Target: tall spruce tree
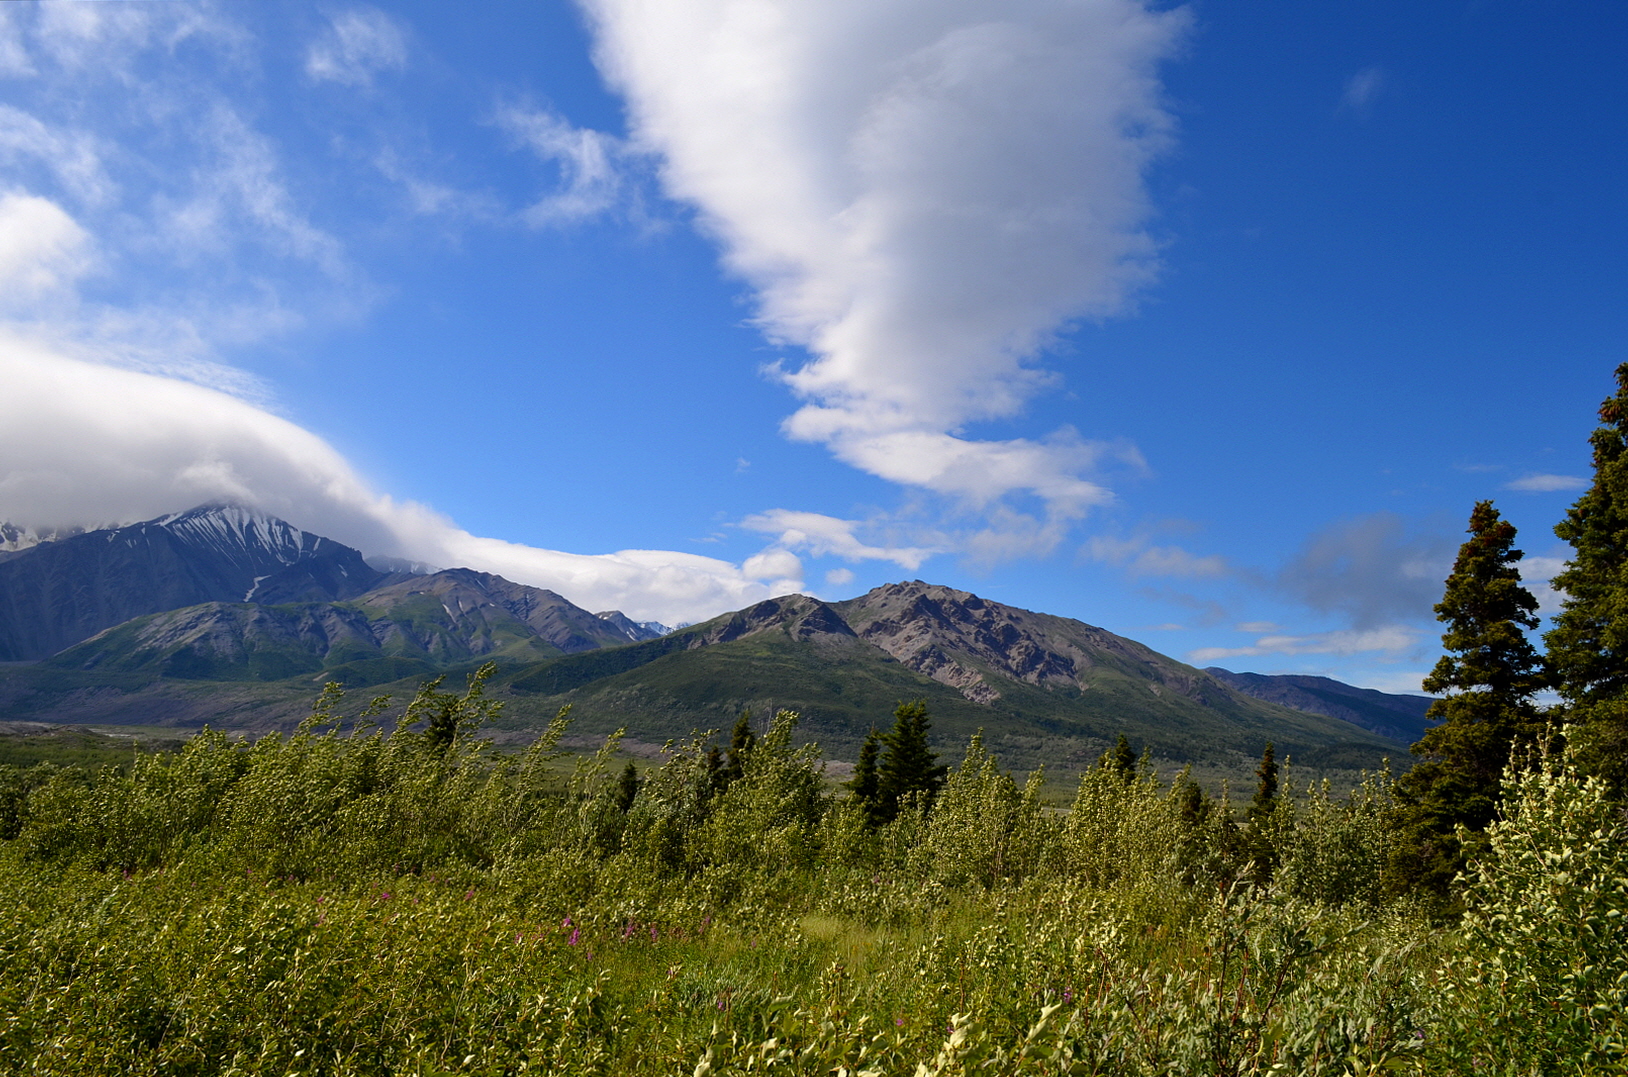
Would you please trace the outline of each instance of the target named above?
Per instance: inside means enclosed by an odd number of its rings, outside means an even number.
[[[897,816],[902,801],[910,795],[919,793],[930,804],[943,784],[948,767],[936,764],[937,755],[929,747],[930,714],[924,700],[900,703],[896,709],[894,727],[882,738],[885,752],[878,768],[878,795],[881,819],[888,822]]]
[[[1628,792],[1628,365],[1616,368],[1617,392],[1599,407],[1600,426],[1592,435],[1594,479],[1590,488],[1578,499],[1554,530],[1574,551],[1565,569],[1550,584],[1565,595],[1555,626],[1544,636],[1556,688],[1564,701],[1565,731],[1583,769],[1605,779],[1619,797]]]
[[[874,828],[882,822],[878,760],[880,749],[880,735],[873,728],[862,745],[852,778],[846,785],[862,810],[867,825]]]
[[[752,728],[750,711],[743,711],[732,731],[725,769],[725,785],[742,777],[747,757],[755,746],[756,738]]]
[[[1279,800],[1279,767],[1275,757],[1275,745],[1269,741],[1264,746],[1262,757],[1256,772],[1258,783],[1248,811],[1248,818],[1251,824],[1258,824],[1275,811]]]
[[[1457,826],[1479,835],[1495,819],[1503,775],[1514,751],[1537,742],[1546,724],[1533,699],[1546,682],[1544,664],[1524,632],[1538,626],[1537,601],[1522,584],[1517,564],[1524,554],[1513,546],[1517,530],[1500,516],[1490,500],[1475,504],[1468,526],[1469,540],[1462,545],[1435,613],[1447,627],[1441,640],[1446,651],[1422,686],[1440,697],[1426,713],[1439,722],[1411,748],[1422,759],[1396,783],[1396,841],[1387,871],[1392,890],[1420,889],[1445,899],[1453,879],[1480,845],[1473,837],[1467,849],[1457,835]]]
[[[1247,814],[1249,829],[1245,837],[1245,849],[1249,857],[1251,875],[1257,883],[1269,883],[1280,860],[1279,850],[1274,841],[1275,836],[1269,824],[1280,803],[1279,780],[1279,768],[1273,742],[1269,741],[1264,746],[1262,757],[1256,771],[1257,788],[1252,798]]]
[[[1128,784],[1136,777],[1137,757],[1126,735],[1122,733],[1118,738],[1115,748],[1109,753],[1105,753],[1100,762],[1111,769]]]

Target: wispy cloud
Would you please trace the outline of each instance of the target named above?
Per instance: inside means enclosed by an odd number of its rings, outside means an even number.
[[[36,117],[16,107],[0,104],[0,159],[14,175],[26,174],[26,166],[33,165],[49,170],[67,193],[83,204],[98,205],[106,202],[114,195],[114,186],[103,166],[96,138],[85,131],[49,126]]]
[[[1348,78],[1344,86],[1341,99],[1342,106],[1350,110],[1361,111],[1367,108],[1385,88],[1389,78],[1388,74],[1382,67],[1370,66],[1359,71]]]
[[[0,4],[0,76],[19,78],[31,76],[36,73],[24,42],[21,24],[14,5]]]
[[[987,514],[991,525],[972,543],[987,557],[1049,548],[1067,525],[1112,498],[1093,467],[1110,448],[1065,431],[1046,439],[979,440],[965,434],[967,423],[1014,417],[1053,379],[1035,363],[1055,335],[1073,320],[1122,313],[1158,268],[1143,173],[1173,139],[1156,69],[1182,38],[1189,14],[1130,0],[977,0],[951,5],[771,0],[746,10],[723,0],[581,0],[593,20],[601,69],[628,100],[636,141],[663,157],[662,180],[671,194],[700,208],[702,225],[722,243],[726,265],[756,289],[760,326],[775,342],[809,349],[810,361],[773,370],[805,403],[784,425],[789,437],[819,442],[853,467]]]
[[[1505,489],[1518,492],[1541,493],[1580,490],[1585,489],[1590,485],[1589,480],[1581,477],[1555,474],[1538,473],[1525,476],[1504,484]]]
[[[408,60],[407,36],[401,26],[377,8],[362,6],[331,15],[327,26],[309,46],[306,53],[305,70],[308,77],[316,82],[331,82],[351,88],[369,88],[380,73],[404,69]]]
[[[1099,536],[1089,541],[1085,548],[1088,556],[1096,560],[1123,566],[1131,577],[1196,578],[1221,578],[1232,574],[1232,570],[1224,558],[1217,555],[1196,555],[1179,546],[1154,544],[1146,536],[1123,539]]]
[[[908,570],[915,571],[931,556],[943,550],[930,547],[922,547],[866,544],[855,533],[865,527],[866,523],[811,512],[775,509],[747,517],[740,525],[747,530],[775,536],[776,545],[786,550],[805,551],[814,556],[837,556],[852,562],[872,560],[892,562]]]
[[[1440,597],[1458,542],[1447,532],[1409,524],[1393,513],[1378,513],[1339,522],[1312,535],[1277,578],[1277,587],[1320,613],[1337,613],[1349,618],[1355,629],[1363,630],[1400,620],[1425,620]]]
[[[558,169],[558,188],[537,200],[521,214],[533,226],[549,226],[587,220],[620,206],[628,186],[623,163],[631,154],[622,140],[603,132],[577,127],[552,110],[511,105],[498,109],[494,122],[522,146]]]
[[[1262,636],[1252,644],[1240,647],[1214,647],[1197,649],[1187,654],[1187,660],[1196,665],[1205,665],[1225,659],[1238,657],[1323,655],[1346,656],[1376,653],[1399,656],[1415,648],[1422,641],[1423,633],[1414,627],[1402,625],[1389,625],[1366,629],[1351,629],[1304,635],[1279,634]]]

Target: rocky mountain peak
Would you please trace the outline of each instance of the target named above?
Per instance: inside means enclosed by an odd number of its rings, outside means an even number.
[[[801,594],[793,594],[764,601],[715,621],[692,633],[689,646],[693,648],[727,642],[768,631],[782,631],[793,639],[804,642],[853,640],[855,632],[833,608],[820,600]]]
[[[989,601],[969,592],[917,580],[883,586],[837,606],[861,638],[877,646],[907,666],[959,690],[968,699],[987,704],[1001,695],[990,673],[1033,684],[1077,683],[1076,654],[1050,640],[1028,612]]]
[[[275,517],[237,505],[211,504],[131,525],[86,532],[32,545],[0,560],[0,660],[40,659],[130,618],[210,602],[270,604],[345,599],[367,592],[384,578],[351,547],[299,529]]]

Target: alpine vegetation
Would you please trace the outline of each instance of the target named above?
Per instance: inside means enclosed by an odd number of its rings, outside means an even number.
[[[1622,554],[1612,524],[1628,364],[1595,436],[1597,480],[1556,531],[1579,551],[1557,582],[1567,598],[1545,656],[1530,643],[1537,605],[1520,580],[1514,528],[1481,501],[1437,609],[1446,653],[1430,678],[1442,695],[1408,774],[1371,773],[1348,797],[1297,777],[1292,759],[1265,742],[1249,804],[1207,794],[1187,771],[1162,779],[1127,736],[1084,773],[1066,806],[1049,802],[1042,770],[1017,780],[974,734],[957,766],[943,766],[930,746],[930,706],[901,701],[890,730],[865,739],[851,782],[829,783],[817,746],[795,742],[795,712],[669,742],[658,761],[628,761],[614,733],[594,755],[564,754],[565,711],[524,751],[505,755],[479,735],[502,705],[486,695],[490,664],[457,693],[428,682],[392,729],[375,725],[387,698],[355,711],[335,684],[294,732],[241,741],[207,730],[173,753],[135,754],[127,765],[0,767],[0,1056],[8,1070],[42,1074],[890,1074],[1553,1074],[1622,1072],[1628,1061],[1628,837],[1623,804]],[[1563,702],[1547,711],[1534,701],[1551,687]]]
[[[1171,785],[1110,753],[1083,777],[1067,812],[1046,805],[1038,771],[1020,785],[974,736],[958,766],[889,800],[831,791],[814,748],[792,744],[796,715],[783,711],[724,760],[707,736],[669,745],[663,761],[640,772],[616,761],[617,738],[567,767],[558,750],[565,714],[520,755],[500,756],[473,733],[494,711],[477,674],[462,694],[428,685],[393,732],[342,716],[336,691],[298,731],[248,743],[205,732],[174,754],[138,755],[127,768],[8,770],[0,794],[4,1022],[0,1050],[9,1069],[48,1074],[177,1073],[786,1074],[1555,1072],[1558,1058],[1589,1071],[1623,1058],[1628,836],[1606,786],[1555,755],[1506,772],[1500,810],[1458,886],[1464,913],[1454,922],[1430,894],[1387,887],[1387,867],[1417,831],[1392,827],[1396,790],[1383,773],[1340,802],[1273,762],[1278,793],[1252,805],[1247,823],[1180,774]],[[899,709],[902,731],[929,718],[909,703]]]

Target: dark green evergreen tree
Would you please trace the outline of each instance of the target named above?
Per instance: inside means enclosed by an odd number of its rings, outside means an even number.
[[[641,783],[634,762],[629,759],[619,778],[616,793],[616,805],[619,811],[625,814],[630,810],[636,798]]]
[[[749,711],[742,711],[733,730],[727,756],[726,773],[726,783],[737,780],[743,775],[746,759],[756,744],[756,737],[751,725],[751,715]]]
[[[878,759],[881,739],[878,733],[873,729],[862,744],[852,779],[846,785],[864,813],[867,825],[874,827],[882,821]]]
[[[1479,501],[1471,513],[1468,534],[1446,583],[1443,600],[1434,607],[1438,619],[1448,626],[1441,640],[1446,651],[1422,686],[1440,697],[1426,715],[1442,723],[1427,731],[1411,750],[1422,759],[1396,783],[1395,843],[1387,869],[1388,885],[1394,891],[1419,889],[1443,899],[1479,843],[1465,849],[1456,834],[1459,825],[1478,835],[1495,819],[1503,775],[1513,752],[1536,743],[1546,725],[1533,697],[1546,684],[1543,663],[1525,632],[1538,626],[1537,601],[1522,584],[1517,564],[1524,554],[1513,546],[1517,530],[1500,516],[1490,501]]]
[[[424,684],[410,705],[403,721],[408,725],[425,721],[424,735],[436,750],[444,753],[463,735],[471,732],[499,714],[502,708],[501,701],[487,700],[484,696],[484,684],[496,671],[496,664],[488,662],[474,673],[468,675],[466,692],[461,696],[438,690],[445,678],[444,674]]]
[[[1125,735],[1121,733],[1114,749],[1103,757],[1104,763],[1124,780],[1128,784],[1135,778],[1137,766],[1137,757]]]
[[[1202,788],[1191,776],[1191,767],[1187,766],[1175,779],[1173,792],[1179,808],[1179,817],[1185,829],[1196,829],[1203,826],[1208,819],[1212,808],[1212,803]]]
[[[704,758],[705,766],[705,774],[703,795],[711,797],[721,796],[727,789],[730,783],[729,770],[722,751],[714,745],[709,747]]]
[[[1248,830],[1245,836],[1244,847],[1249,859],[1251,873],[1256,882],[1265,883],[1271,881],[1279,862],[1279,851],[1269,824],[1280,803],[1279,780],[1279,766],[1276,760],[1274,744],[1269,741],[1265,745],[1256,773],[1258,784],[1247,812]]]
[[[1248,810],[1248,819],[1251,824],[1257,826],[1274,812],[1278,806],[1279,794],[1278,766],[1275,756],[1275,748],[1273,743],[1269,741],[1265,745],[1260,763],[1257,769],[1258,786]]]
[[[1565,569],[1550,582],[1566,596],[1553,628],[1544,636],[1556,688],[1564,703],[1565,732],[1583,770],[1606,779],[1618,796],[1628,793],[1628,366],[1627,362],[1616,369],[1617,391],[1599,407],[1600,427],[1592,434],[1594,481],[1554,530],[1574,551]]]
[[[895,725],[882,739],[885,751],[878,768],[878,797],[882,821],[889,821],[896,817],[904,798],[919,793],[929,805],[944,783],[947,767],[937,764],[937,755],[929,749],[930,714],[924,700],[900,703],[895,712]]]

